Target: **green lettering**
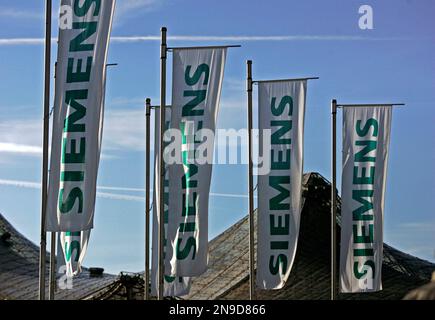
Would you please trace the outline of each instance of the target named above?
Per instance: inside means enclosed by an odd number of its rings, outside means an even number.
[[[184,97],[195,97],[187,103],[187,104],[182,107],[182,117],[195,116],[202,116],[204,115],[204,111],[203,109],[197,110],[195,110],[195,106],[196,108],[200,103],[204,101],[206,97],[206,90],[185,90],[183,94]]]
[[[278,191],[279,191],[279,194],[269,200],[269,206],[270,210],[288,210],[290,209],[290,205],[287,201],[287,203],[282,203],[284,200],[289,199],[290,194],[289,189],[287,189],[281,186],[281,184],[290,184],[290,177],[288,176],[269,176],[269,186],[273,188]]]
[[[276,97],[273,97],[271,103],[271,110],[273,115],[275,116],[279,116],[283,114],[284,110],[287,105],[289,106],[289,110],[288,115],[291,116],[293,111],[293,100],[291,96],[283,96],[281,100],[278,106],[279,107],[275,107],[276,103]]]
[[[80,17],[84,17],[88,12],[92,5],[95,4],[95,6],[93,14],[94,17],[99,15],[100,7],[101,9],[101,0],[85,0],[85,1],[81,7],[80,4],[80,0],[75,0],[74,5],[74,11],[76,15]]]
[[[371,127],[373,127],[373,132],[372,136],[375,137],[379,136],[378,135],[378,122],[376,119],[370,118],[370,120],[369,118],[362,129],[361,128],[361,120],[358,120],[356,124],[356,130],[357,134],[361,137],[363,137],[367,135]]]
[[[367,175],[367,170],[365,167],[361,167],[361,176],[358,176],[358,167],[356,166],[354,166],[353,175],[353,184],[366,184],[373,185],[374,183],[375,167],[373,166],[370,167],[370,172],[368,178]]]
[[[372,200],[374,194],[374,190],[353,190],[352,193],[352,199],[358,202],[362,205],[353,211],[353,220],[356,221],[362,221],[373,220],[373,214],[364,214],[364,213],[373,209],[373,205]],[[370,201],[369,201],[364,198],[370,198]]]
[[[177,241],[176,248],[176,255],[177,259],[182,260],[183,260],[189,256],[191,250],[193,249],[192,258],[193,261],[195,259],[196,251],[196,242],[195,238],[192,236],[187,239],[185,247],[180,251],[181,244],[183,240],[179,238]]]
[[[70,148],[70,153],[66,152],[68,139],[66,138],[63,139],[62,150],[62,158],[61,160],[63,164],[68,163],[84,163],[85,161],[86,140],[83,136],[80,140],[80,150],[77,154],[76,151],[76,139],[71,139],[70,142],[71,143]]]
[[[273,250],[288,250],[288,241],[272,241],[270,245],[270,249]]]
[[[72,254],[75,249],[76,251],[74,261],[78,262],[80,255],[80,242],[76,240],[75,240],[70,243],[70,247],[68,242],[65,242],[65,254],[66,262],[69,262],[71,259]]]
[[[359,271],[358,266],[358,262],[355,261],[354,264],[354,274],[357,279],[360,279],[367,275],[367,268],[363,268],[365,269],[361,272]],[[364,263],[363,267],[370,267],[372,270],[372,276],[374,279],[375,273],[375,265],[374,261],[370,260],[365,262]]]
[[[274,170],[286,170],[290,169],[290,149],[285,149],[286,156],[284,160],[283,157],[284,152],[280,150],[278,150],[277,155],[278,153],[278,158],[276,161],[274,156],[275,150],[271,149],[271,169]]]
[[[77,59],[77,64],[75,72],[73,69],[74,67],[74,58],[69,58],[68,60],[67,73],[67,83],[88,82],[89,82],[93,60],[93,59],[90,55],[87,59],[86,66],[86,71],[82,72],[82,65],[83,59]]]
[[[86,108],[82,105],[77,102],[77,100],[82,100],[87,99],[88,95],[88,90],[70,90],[66,91],[65,96],[65,103],[70,107],[74,109],[74,112],[69,114],[66,118],[64,122],[64,132],[85,132],[85,124],[77,124],[76,122],[80,120],[86,116]]]
[[[190,78],[191,65],[187,65],[185,72],[185,82],[190,86],[192,86],[196,84],[199,80],[202,74],[204,74],[204,78],[203,85],[207,85],[208,84],[209,76],[209,66],[206,64],[202,64],[198,66],[198,67],[195,71],[194,75]]]
[[[274,275],[278,274],[278,273],[281,269],[282,273],[280,274],[283,274],[287,269],[287,259],[286,255],[282,254],[279,254],[277,258],[276,263],[274,263],[274,259],[275,257],[273,254],[270,258],[269,263],[269,271]]]
[[[279,225],[275,226],[275,215],[269,215],[270,223],[270,234],[273,235],[288,235],[289,233],[290,215],[288,214],[284,214],[285,221],[283,226],[282,216],[278,216],[278,224]]]
[[[94,44],[83,44],[86,40],[96,33],[97,29],[97,22],[74,22],[73,25],[73,29],[85,29],[73,39],[70,42],[69,52],[91,51],[95,50],[94,49]]]
[[[353,227],[353,242],[356,243],[373,243],[374,241],[374,228],[373,224],[369,224],[369,233],[367,236],[367,229],[365,225],[360,225],[354,224]],[[359,226],[361,230],[361,234],[357,231],[359,231]]]
[[[292,129],[292,121],[290,120],[274,120],[272,121],[271,122],[271,126],[274,127],[279,126],[280,128],[274,132],[272,133],[271,140],[271,144],[274,145],[290,145],[291,143],[291,138],[281,138],[284,136]]]
[[[61,181],[84,181],[84,172],[82,171],[62,171],[61,174]]]
[[[183,233],[188,232],[195,232],[196,230],[196,226],[195,222],[189,222],[185,223],[180,223],[180,226],[179,231]]]
[[[187,196],[186,194],[182,194],[183,207],[182,208],[182,216],[195,216],[196,214],[197,192],[193,192],[193,201],[192,199],[193,206],[190,206],[189,203],[191,201],[187,201]]]
[[[78,209],[77,213],[82,213],[83,209],[83,194],[80,188],[76,187],[71,190],[71,191],[68,195],[66,201],[63,200],[64,191],[63,187],[59,192],[59,197],[58,208],[61,213],[67,213],[72,210],[75,204],[76,200],[78,200]]]
[[[353,252],[354,256],[360,257],[374,256],[373,249],[354,249]]]
[[[357,141],[355,142],[356,146],[364,146],[364,148],[359,151],[355,154],[355,162],[375,162],[376,158],[375,157],[367,156],[367,154],[368,154],[377,148],[377,141],[365,140],[363,141]]]

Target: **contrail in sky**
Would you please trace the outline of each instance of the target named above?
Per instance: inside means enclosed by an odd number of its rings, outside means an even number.
[[[97,197],[118,200],[144,202],[144,196],[128,195],[116,193],[105,192],[97,191]],[[41,189],[41,183],[27,181],[15,180],[0,179],[0,186],[7,186],[23,188],[34,189]],[[120,187],[102,186],[97,186],[97,190],[108,190],[124,192],[136,192],[145,193],[145,189],[141,188]],[[246,194],[216,193],[211,192],[210,196],[216,197],[237,198],[246,198],[249,196]]]
[[[208,36],[176,35],[174,36],[168,36],[168,40],[175,41],[227,41],[231,42],[236,41],[244,41],[248,42],[261,41],[376,41],[399,40],[407,40],[404,38],[383,38],[343,35],[282,35],[260,36],[255,35],[247,36]],[[0,38],[0,46],[36,45],[41,45],[45,42],[43,38]],[[111,42],[116,43],[132,43],[152,41],[160,41],[160,36],[147,35],[145,36],[111,36]],[[52,38],[52,42],[57,42],[57,38]]]

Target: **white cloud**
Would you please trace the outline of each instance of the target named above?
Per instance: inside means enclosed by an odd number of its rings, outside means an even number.
[[[144,12],[152,10],[157,7],[155,6],[161,5],[162,0],[120,0],[122,1],[117,1],[117,5],[115,9],[115,14],[121,16],[122,16],[127,13],[132,12],[136,12],[140,11]]]
[[[98,189],[103,190],[121,191],[126,192],[145,192],[145,190],[144,188],[140,188],[124,187],[120,187],[102,186],[98,186]]]
[[[193,42],[214,41],[243,42],[250,42],[283,41],[287,42],[292,41],[377,41],[400,40],[408,40],[405,38],[381,38],[357,36],[321,35],[292,35],[270,36],[258,36],[254,35],[248,36],[208,36],[177,35],[173,36],[168,36],[168,41],[189,41]],[[25,45],[41,45],[45,42],[43,38],[0,38],[0,46]],[[147,35],[145,36],[111,36],[111,43],[132,43],[154,41],[160,41],[160,36]],[[52,38],[52,42],[56,42],[57,38]]]
[[[41,189],[41,184],[39,183],[27,181],[13,180],[0,179],[0,185],[31,189]],[[127,195],[121,194],[102,192],[97,192],[97,197],[111,199],[115,200],[136,201],[143,202],[145,197]],[[110,188],[114,190],[120,189],[122,191],[126,188],[112,188],[114,187]]]
[[[243,91],[241,91],[239,97],[230,97],[227,95],[221,99],[220,104],[220,109],[223,108],[227,110],[238,109],[246,109],[246,99]]]
[[[145,150],[145,110],[122,110],[117,111],[110,111],[106,113],[105,118],[103,138],[103,150],[112,150],[135,151]]]
[[[102,159],[112,159],[117,157],[109,151],[115,150],[126,151],[140,151],[145,149],[145,109],[137,109],[135,110],[118,110],[106,112],[104,126]],[[14,119],[6,121],[0,121],[0,153],[5,153],[13,155],[23,155],[42,156],[42,121],[39,119],[32,118],[30,119]],[[129,101],[115,98],[115,104],[129,104]],[[50,133],[53,128],[50,122]]]
[[[0,40],[0,46],[7,46],[26,45],[40,45],[44,43],[44,39],[42,38],[3,38],[1,39]],[[54,39],[52,39],[52,43],[53,42],[57,41]]]
[[[106,103],[106,104],[110,104],[110,106],[144,106],[145,104],[145,98],[137,97],[138,98],[124,97],[116,97],[109,100],[111,101]]]
[[[144,202],[144,196],[139,196],[122,194],[105,192],[98,191],[99,190],[110,190],[124,192],[128,191],[145,193],[145,189],[141,188],[121,187],[101,186],[97,186],[97,193],[97,197],[111,199],[116,200],[135,201]],[[28,181],[14,180],[0,179],[0,186],[6,186],[23,188],[32,189],[40,189],[41,185],[40,183]],[[246,194],[237,194],[221,193],[217,193],[211,192],[210,196],[216,197],[239,198],[246,198],[249,196]]]
[[[7,186],[11,186],[24,188],[39,189],[41,188],[41,184],[39,183],[26,181],[12,180],[0,179],[0,185]]]
[[[435,221],[426,221],[424,222],[411,222],[403,223],[399,224],[399,228],[403,228],[411,231],[414,232],[420,233],[421,232],[431,232],[435,230]]]
[[[118,194],[102,192],[97,192],[97,197],[110,199],[115,200],[131,201],[140,202],[144,202],[145,198],[144,197],[128,195]]]
[[[210,36],[176,35],[174,36],[167,36],[168,40],[177,41],[292,41],[311,40],[320,41],[331,40],[335,41],[344,40],[372,40],[376,38],[370,38],[358,36],[333,36],[335,35],[327,36],[305,35],[262,36]],[[115,36],[111,37],[112,41],[117,42],[132,42],[155,41],[160,41],[160,36]]]
[[[128,110],[111,110],[105,113],[105,118],[103,140],[103,152],[109,152],[114,150],[121,151],[141,151],[145,150],[145,110],[136,108]],[[246,106],[246,101],[242,98],[227,96],[221,99],[220,106],[219,127],[225,124],[224,128],[240,128],[240,119],[233,116],[233,109],[243,110]],[[137,105],[145,99],[137,98],[127,99],[121,98],[114,98],[115,104],[128,104],[132,100]],[[151,122],[151,141],[154,142],[153,121],[153,116]]]
[[[22,120],[14,119],[16,120],[0,121],[0,154],[7,154],[11,156],[34,156],[41,157],[43,152],[42,143],[42,121],[39,119],[26,119]],[[102,152],[101,158],[105,160],[116,159],[118,156],[111,154]],[[8,163],[15,161],[15,158],[7,157],[9,158],[2,157],[0,161]],[[52,129],[52,125],[50,122],[50,132]],[[49,148],[52,147],[50,143]]]
[[[22,153],[26,152],[34,154],[40,153],[42,149],[40,147],[42,144],[42,121],[35,119],[29,119],[21,120],[15,119],[17,120],[0,121],[0,151],[9,152],[18,152]]]
[[[100,190],[111,190],[115,191],[134,192],[145,193],[145,189],[143,188],[120,187],[116,187],[98,186],[99,191]],[[248,198],[248,194],[241,194],[221,193],[212,192],[211,191],[210,196],[216,197],[237,198]],[[2,184],[1,181],[3,180],[0,180],[0,185]],[[149,191],[153,191],[152,189]]]
[[[25,11],[12,8],[0,8],[0,17],[5,18],[11,18],[30,19],[28,18],[37,19],[43,19],[44,15],[43,13],[32,12],[30,11]]]
[[[246,89],[246,81],[245,79],[231,78],[225,78],[224,81],[224,89],[227,90],[233,91],[243,95],[244,96]]]
[[[435,261],[435,232],[434,234],[435,226],[435,221],[432,219],[424,221],[404,222],[393,226],[389,226],[385,233],[388,242],[390,242],[405,252],[431,261]]]
[[[155,10],[159,8],[163,5],[165,1],[161,0],[120,0],[122,1],[117,1],[115,10],[114,21],[114,28],[123,23],[127,21],[132,15],[136,15]]]
[[[105,114],[102,153],[102,159],[105,160],[115,159],[122,156],[121,152],[126,152],[137,151],[141,152],[145,150],[145,109],[140,107],[131,108],[132,105],[140,106],[144,103],[144,98],[136,98],[116,97],[106,104],[113,106],[127,106],[124,108],[116,108],[107,110]],[[42,154],[42,120],[35,118],[29,119],[14,119],[6,121],[0,121],[0,153],[9,154],[13,156],[27,155],[40,157]],[[234,94],[230,93],[225,95],[221,100],[220,105],[220,113],[218,125],[219,128],[241,128],[240,118],[232,116],[235,108],[242,111],[247,106],[242,92],[238,98]],[[240,88],[242,84],[236,80],[225,80],[224,85],[230,87],[236,87]],[[151,120],[151,139],[153,147],[154,135],[154,118],[152,115]],[[50,123],[50,131],[53,129]],[[10,162],[14,160],[8,158]]]
[[[38,155],[38,156],[42,154],[42,147],[26,145],[19,144],[13,143],[4,143],[0,142],[0,153],[2,152],[15,153],[23,154]]]

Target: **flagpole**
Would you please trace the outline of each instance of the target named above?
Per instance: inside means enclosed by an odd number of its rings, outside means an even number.
[[[146,185],[145,190],[146,190],[145,199],[145,262],[144,285],[144,299],[149,300],[149,265],[150,265],[149,258],[149,244],[150,222],[150,119],[151,99],[147,97],[146,102],[146,156],[145,181]]]
[[[332,128],[332,153],[331,170],[332,174],[331,195],[331,301],[336,299],[336,267],[336,218],[337,206],[336,183],[336,125],[337,103],[334,98],[331,102]]]
[[[252,76],[252,61],[248,59],[247,64],[247,93],[248,115],[248,177],[249,199],[249,204],[248,208],[249,214],[249,271],[250,277],[249,288],[250,300],[253,300],[255,292],[254,281],[255,280],[254,275],[255,271],[254,258],[254,220],[253,187],[253,173],[252,150],[252,83],[253,85]]]
[[[49,110],[50,88],[50,75],[51,41],[51,27],[52,5],[52,0],[45,0],[46,7],[45,12],[45,63],[44,86],[43,111],[43,148],[42,171],[41,200],[41,214],[40,237],[39,275],[39,300],[45,300],[45,281],[46,259],[46,214],[47,192],[48,164],[48,147],[49,125]]]
[[[57,239],[56,234],[55,232],[51,232],[51,240],[50,259],[49,280],[49,300],[54,300],[55,298],[55,291],[56,285],[55,287],[56,275],[56,247]],[[54,67],[54,82],[56,82],[57,68],[57,62],[56,60]]]
[[[49,300],[54,300],[55,298],[55,292],[56,272],[56,232],[51,232],[51,245],[50,254],[49,285]]]
[[[164,156],[164,138],[163,140],[165,125],[166,93],[166,66],[167,52],[166,35],[167,31],[166,27],[161,27],[161,71],[160,104],[160,128],[159,173],[160,178],[159,181],[159,246],[158,273],[158,300],[163,300],[164,272],[164,257],[163,253],[164,239],[164,175],[165,175],[163,154]]]

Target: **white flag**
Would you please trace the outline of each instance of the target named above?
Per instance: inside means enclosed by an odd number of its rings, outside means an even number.
[[[57,266],[57,271],[62,270],[61,273],[65,273],[67,277],[72,277],[77,275],[81,272],[81,268],[84,257],[85,257],[90,235],[90,230],[79,232],[60,232],[58,238]],[[60,269],[63,265],[65,269]]]
[[[270,153],[270,170],[268,174],[258,175],[258,233],[257,256],[257,287],[264,289],[281,289],[285,284],[291,271],[296,251],[299,231],[301,207],[301,197],[303,166],[303,146],[306,91],[306,80],[300,81],[259,82],[258,100],[260,140],[260,153]],[[266,130],[271,130],[270,141],[264,141],[271,145],[263,145],[263,138]]]
[[[209,48],[173,49],[172,113],[171,128],[181,130],[181,146],[176,146],[181,153],[182,163],[169,166],[169,178],[170,202],[175,214],[170,216],[168,239],[169,243],[166,259],[166,271],[172,275],[183,276],[198,276],[206,271],[208,262],[208,208],[212,166],[211,161],[198,163],[198,157],[204,156],[198,152],[198,148],[204,141],[204,137],[209,131],[214,134],[222,86],[226,53],[226,48]],[[213,159],[214,138],[206,138],[208,146],[207,155],[208,160]]]
[[[154,182],[153,203],[153,220],[152,243],[152,261],[151,284],[151,291],[152,295],[156,296],[158,291],[158,277],[159,241],[159,205],[160,201],[159,194],[159,185],[160,177],[159,173],[160,145],[160,108],[155,111],[155,141],[154,145],[155,161]],[[190,278],[186,277],[177,277],[165,275],[164,278],[164,285],[163,296],[181,296],[189,294],[190,289]],[[170,203],[169,190],[168,171],[167,169],[169,165],[165,164],[164,198],[164,256],[166,255],[167,249],[167,234],[169,217],[174,214],[174,212]],[[166,128],[170,128],[171,118],[171,107],[166,108],[165,116]]]
[[[372,292],[382,290],[381,277],[383,250],[383,218],[385,187],[392,112],[392,106],[380,106],[378,107],[345,107],[343,114],[343,159],[341,221],[340,281],[340,291],[346,293],[359,292]]]
[[[112,21],[115,4],[115,0],[96,1],[62,0],[61,5],[71,7],[72,17],[71,26],[59,25],[58,58],[56,70],[56,79],[51,157],[47,209],[47,221],[46,230],[54,232],[74,232],[92,229],[96,191],[96,183],[102,138],[104,103],[105,68]]]

